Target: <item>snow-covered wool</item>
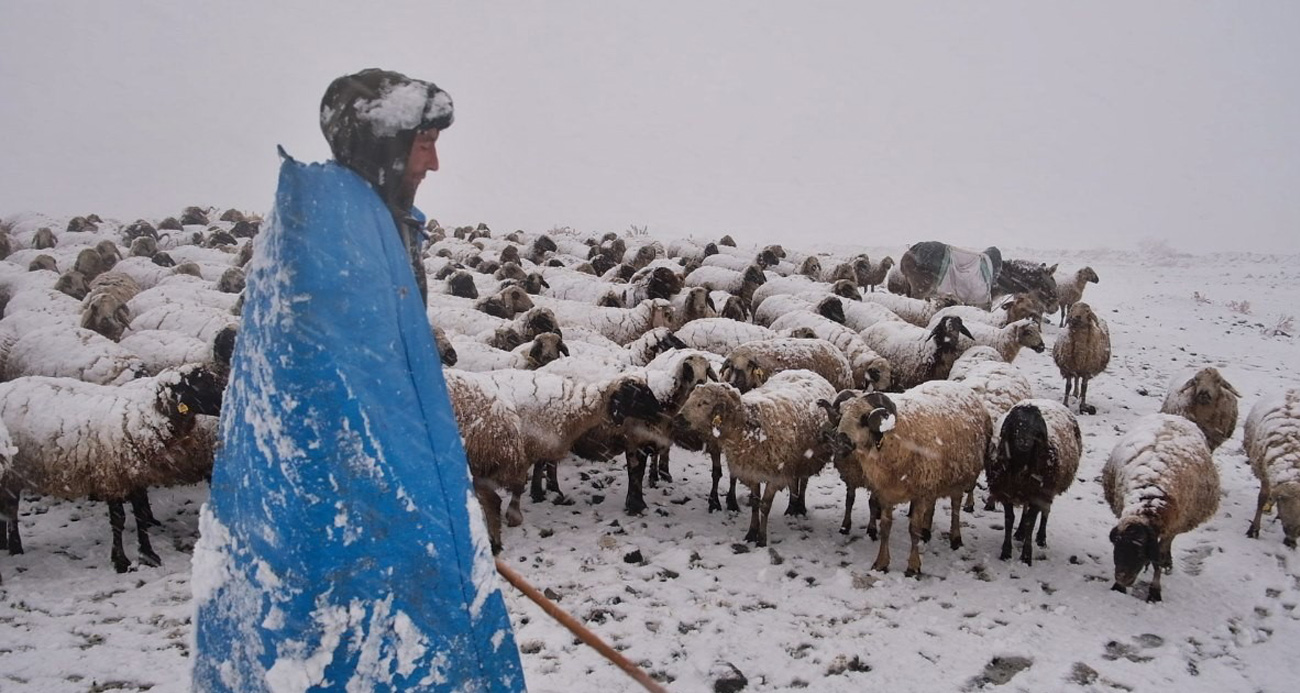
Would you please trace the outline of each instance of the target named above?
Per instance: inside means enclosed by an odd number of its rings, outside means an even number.
[[[853,374],[850,364],[844,354],[832,344],[821,339],[778,338],[745,343],[732,350],[727,356],[719,374],[723,381],[730,383],[743,393],[760,386],[775,374],[790,370],[808,370],[819,374],[837,390],[853,388]]]
[[[719,253],[702,258],[700,265],[702,267],[718,267],[727,269],[736,272],[742,272],[751,265],[756,264],[753,256],[747,257],[732,255],[725,253]]]
[[[137,331],[158,329],[170,331],[198,338],[202,341],[211,342],[223,328],[238,326],[239,318],[227,310],[199,305],[180,303],[165,303],[147,311],[134,315],[124,335]],[[212,292],[223,297],[229,295]]]
[[[872,496],[881,508],[879,550],[872,569],[886,572],[890,562],[889,543],[894,505],[910,502],[912,519],[909,525],[911,548],[906,575],[919,575],[921,567],[919,545],[938,498],[948,497],[952,504],[950,544],[954,550],[962,545],[960,530],[961,496],[974,484],[989,455],[993,425],[981,401],[968,386],[948,381],[926,382],[902,393],[888,395],[892,408],[865,396],[845,402],[838,430],[852,446],[852,455],[861,467]]]
[[[739,272],[720,267],[699,267],[688,274],[684,280],[685,286],[701,286],[711,291],[721,290],[742,298],[752,306],[755,290],[767,282],[767,278],[759,265],[751,265]]]
[[[27,311],[45,313],[54,316],[75,318],[79,316],[81,304],[79,300],[52,288],[42,289],[33,288],[20,291],[11,297],[5,307],[5,314]]]
[[[969,327],[974,323],[981,323],[1001,327],[1018,320],[1029,318],[1041,322],[1042,308],[1029,294],[1022,293],[1008,295],[997,301],[991,311],[975,306],[950,306],[937,311],[928,325],[933,325],[943,316],[954,315],[962,318],[964,323]]]
[[[24,490],[67,499],[97,498],[109,501],[113,532],[112,560],[118,572],[124,572],[130,564],[122,549],[122,502],[148,487],[195,483],[211,472],[212,429],[198,426],[198,415],[218,415],[225,381],[208,367],[190,365],[116,386],[97,385],[68,378],[26,377],[0,384],[0,414],[18,450],[2,482],[5,490],[16,498]],[[137,512],[141,560],[155,565],[159,563]]]
[[[939,297],[927,299],[918,299],[890,293],[875,292],[862,295],[862,300],[884,306],[907,322],[920,327],[927,326],[939,310],[956,305],[955,299],[944,297]]]
[[[554,315],[548,308],[538,306],[521,313],[511,320],[504,320],[470,308],[443,307],[439,305],[433,305],[426,311],[431,324],[445,330],[450,334],[461,334],[503,350],[510,350],[544,332],[553,332],[564,336]]]
[[[515,527],[522,523],[521,499],[532,463],[525,448],[526,429],[520,414],[511,400],[497,396],[496,384],[485,375],[449,369],[444,371],[448,392],[461,435],[479,503],[484,513],[493,554],[499,553],[503,547],[501,533],[502,500],[497,491],[502,487],[512,495],[506,515],[507,526]]]
[[[1238,401],[1241,395],[1222,375],[1217,368],[1207,366],[1195,372],[1176,375],[1171,382],[1160,411],[1164,413],[1180,415],[1194,422],[1205,435],[1212,452],[1233,435],[1238,419]]]
[[[237,295],[216,290],[214,283],[201,278],[187,275],[174,275],[165,278],[151,288],[138,291],[135,296],[127,300],[127,305],[133,315],[138,316],[157,308],[171,304],[178,304],[186,306],[199,306],[228,312],[232,309],[238,299]],[[129,291],[128,287],[125,292],[113,291],[120,297]]]
[[[844,317],[844,325],[855,332],[859,332],[879,322],[904,322],[902,318],[881,304],[858,300],[851,301],[840,301],[840,308]]]
[[[798,310],[813,311],[815,304],[807,298],[793,294],[775,294],[768,297],[753,312],[753,322],[758,325],[770,327],[772,323],[787,313]]]
[[[824,295],[834,293],[835,284],[831,282],[823,282],[814,280],[802,275],[773,276],[754,290],[751,300],[752,309],[756,312],[768,298],[778,295],[800,295],[819,292]],[[805,300],[813,300],[805,296]]]
[[[1256,511],[1247,536],[1258,538],[1262,517],[1270,504],[1275,504],[1284,530],[1284,545],[1295,548],[1300,532],[1300,388],[1293,387],[1264,396],[1250,410],[1243,428],[1243,445],[1255,475],[1261,484]]]
[[[1060,310],[1060,326],[1064,326],[1069,308],[1075,303],[1081,300],[1087,283],[1098,283],[1099,279],[1095,271],[1088,265],[1072,273],[1057,272],[1054,277],[1057,287],[1057,300]]]
[[[117,345],[139,358],[145,375],[155,375],[164,370],[190,363],[206,362],[212,358],[212,344],[193,337],[163,330],[140,330],[121,339]]]
[[[963,353],[954,363],[948,379],[955,382],[960,382],[971,388],[982,401],[991,419],[996,422],[1018,402],[1032,397],[1032,385],[1026,376],[1015,365],[1002,361],[991,347],[977,346]]]
[[[555,314],[561,326],[572,325],[590,328],[617,343],[625,345],[639,338],[651,329],[671,326],[673,318],[672,304],[664,299],[647,299],[634,307],[628,308],[611,308],[579,304],[575,302],[550,302],[546,304]]]
[[[958,347],[964,350],[976,345],[993,347],[1004,361],[1011,363],[1019,353],[1022,347],[1027,347],[1037,353],[1041,353],[1047,349],[1042,339],[1039,321],[1027,318],[1007,324],[999,328],[986,323],[978,322],[967,324],[962,322],[971,336],[970,342],[964,342]]]
[[[773,323],[772,328],[780,332],[791,331],[806,328],[812,331],[813,336],[828,341],[842,351],[852,367],[855,386],[860,389],[888,389],[894,386],[895,379],[893,362],[872,348],[858,333],[821,315],[807,311],[792,311]]]
[[[674,239],[667,245],[667,257],[683,259],[697,263],[702,262],[705,257],[719,252],[717,244],[710,241],[698,241],[691,239]]]
[[[230,294],[238,294],[244,290],[246,283],[246,276],[244,270],[240,267],[230,267],[225,270],[217,281],[215,287],[217,291]]]
[[[1023,541],[1021,561],[1032,566],[1033,552],[1031,541],[1041,547],[1046,547],[1046,527],[1054,498],[1065,492],[1074,481],[1082,451],[1081,432],[1074,414],[1055,400],[1028,399],[1015,404],[997,423],[996,451],[989,459],[986,471],[991,502],[1004,504],[1004,538],[1000,558],[1005,561],[1011,557],[1015,505],[1024,506],[1019,527],[1014,532],[1016,538]],[[1038,529],[1035,537],[1034,528],[1037,521]]]
[[[141,359],[132,352],[100,334],[90,330],[65,324],[54,324],[27,332],[10,345],[4,358],[0,380],[11,380],[26,376],[41,376],[71,378],[101,385],[119,385],[134,379],[145,373],[145,367]]]
[[[458,337],[451,340],[456,356],[455,367],[460,370],[474,372],[486,372],[508,368],[534,370],[570,353],[565,343],[558,334],[547,332],[538,335],[531,340],[509,351],[503,351],[466,337]]]
[[[860,335],[865,344],[887,360],[892,368],[892,388],[898,390],[907,389],[926,381],[947,379],[954,361],[962,354],[960,336],[972,337],[970,333],[958,317],[943,318],[934,328],[919,328],[912,324],[901,322],[880,322],[862,331]]]
[[[586,381],[616,378],[629,369],[648,365],[664,353],[684,347],[683,343],[675,337],[669,328],[655,328],[626,345],[620,345],[588,328],[566,326],[566,340],[571,358],[561,358],[541,366],[546,372]]]
[[[1203,435],[1193,423],[1179,416],[1156,413],[1138,419],[1128,433],[1118,441],[1102,471],[1104,495],[1118,522],[1109,535],[1114,548],[1115,576],[1114,590],[1125,592],[1149,564],[1154,570],[1147,598],[1149,602],[1161,601],[1161,574],[1172,570],[1172,541],[1179,535],[1193,529],[1211,518],[1219,507],[1220,478]]]
[[[23,291],[31,289],[52,289],[59,278],[59,274],[55,271],[45,269],[33,271],[26,269],[25,263],[21,265],[10,262],[0,262],[0,311],[4,311],[9,300],[15,295]]]
[[[1065,382],[1064,403],[1068,406],[1072,391],[1077,394],[1079,402],[1078,413],[1094,414],[1097,408],[1086,404],[1086,399],[1089,380],[1105,370],[1109,363],[1111,352],[1109,330],[1106,322],[1095,313],[1087,303],[1077,302],[1070,309],[1065,332],[1059,335],[1053,347],[1053,358]]]
[[[160,252],[150,257],[129,257],[116,264],[113,271],[125,273],[135,280],[143,291],[152,288],[164,279],[174,274],[171,267],[158,264],[155,259],[165,254]]]
[[[775,338],[780,335],[770,328],[721,317],[692,321],[676,331],[675,336],[687,347],[706,351],[725,357],[733,348],[750,341]]]
[[[809,478],[818,473],[831,457],[829,445],[823,434],[828,416],[816,401],[835,397],[835,389],[820,376],[809,371],[793,370],[774,375],[761,387],[743,394],[731,385],[720,383],[705,383],[697,386],[681,409],[681,417],[698,433],[716,438],[725,456],[731,475],[748,486],[759,501],[753,506],[746,540],[766,547],[768,518],[776,492],[790,487],[794,512]]]

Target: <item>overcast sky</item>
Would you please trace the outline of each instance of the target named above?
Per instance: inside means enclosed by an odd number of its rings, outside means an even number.
[[[0,216],[23,210],[159,218],[190,204],[266,211],[274,195],[277,143],[301,160],[324,160],[329,154],[318,125],[318,100],[332,78],[367,67],[383,67],[435,82],[456,100],[456,123],[439,141],[443,170],[426,179],[416,203],[446,225],[486,222],[495,229],[543,230],[556,226],[621,231],[637,224],[666,235],[736,236],[739,240],[886,244],[935,239],[965,245],[1131,248],[1144,239],[1165,239],[1182,250],[1300,251],[1300,1],[1234,2],[585,2],[6,2],[0,4],[0,133]]]

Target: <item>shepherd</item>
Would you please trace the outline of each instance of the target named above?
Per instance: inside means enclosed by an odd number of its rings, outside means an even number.
[[[192,578],[197,646],[192,677],[195,691],[421,690],[523,691],[524,678],[426,312],[421,253],[422,216],[412,202],[425,173],[438,170],[437,139],[453,122],[453,100],[438,86],[394,72],[370,69],[334,80],[320,104],[321,126],[335,159],[323,164],[300,164],[283,152],[275,204],[268,227],[258,238],[248,277],[239,341],[233,359],[209,501],[202,510]]]

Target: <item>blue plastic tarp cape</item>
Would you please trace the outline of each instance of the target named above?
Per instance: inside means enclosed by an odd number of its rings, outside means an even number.
[[[198,691],[414,690],[521,691],[524,679],[426,313],[406,253],[390,213],[367,182],[338,163],[303,164],[284,157],[274,211],[257,244],[248,278],[242,322],[223,411],[220,446],[194,559],[193,586],[196,608],[193,686]]]

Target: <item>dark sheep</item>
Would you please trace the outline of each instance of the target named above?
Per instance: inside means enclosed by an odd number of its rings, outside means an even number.
[[[28,268],[29,271],[47,270],[57,272],[58,268],[55,258],[47,254],[42,254],[37,256],[29,263]]]
[[[1033,552],[1031,541],[1035,524],[1041,516],[1035,541],[1039,547],[1046,546],[1046,527],[1053,500],[1070,487],[1077,470],[1082,446],[1080,429],[1074,417],[1064,406],[1050,400],[1027,400],[1015,405],[1003,418],[996,451],[989,461],[986,470],[991,504],[1001,502],[1004,508],[1004,538],[1000,558],[1007,561],[1013,553],[1014,505],[1024,505],[1020,525],[1014,532],[1015,539],[1023,541],[1021,559],[1026,565],[1033,565]]]
[[[474,299],[478,299],[478,291],[472,275],[464,270],[459,270],[452,273],[447,279],[447,293],[463,298]]]
[[[180,218],[181,225],[201,225],[206,226],[210,223],[208,217],[207,212],[201,208],[196,206],[189,206],[184,209]]]
[[[33,236],[32,248],[39,250],[54,248],[57,244],[57,239],[52,230],[48,227],[40,227]]]
[[[175,267],[177,263],[175,261],[168,252],[158,251],[151,257],[151,261],[156,265],[162,267]]]
[[[156,240],[158,237],[158,232],[152,224],[143,219],[139,219],[121,229],[125,239],[133,243],[137,238],[146,237]]]

